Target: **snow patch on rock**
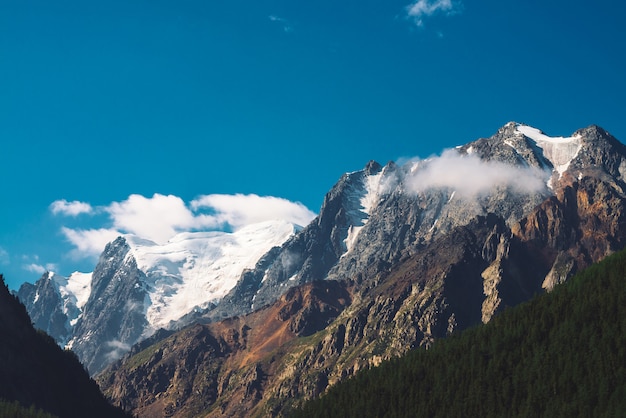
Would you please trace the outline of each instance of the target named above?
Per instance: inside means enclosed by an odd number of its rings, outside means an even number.
[[[343,242],[346,248],[344,255],[350,252],[353,247],[360,232],[367,222],[369,216],[379,201],[383,186],[381,182],[383,175],[383,170],[376,174],[364,176],[362,181],[350,190],[347,197],[350,204],[347,210],[348,223],[349,225],[347,235]]]
[[[549,137],[539,130],[530,126],[522,125],[516,125],[516,131],[521,134],[532,140],[543,152],[544,157],[551,163],[555,171],[559,173],[559,179],[567,169],[572,161],[578,154],[582,146],[582,137],[579,135],[568,137]]]
[[[91,290],[91,285],[92,273],[73,272],[69,277],[62,276],[51,271],[48,277],[53,280],[60,293],[63,302],[62,311],[68,318],[70,326],[75,325],[79,318],[82,312],[82,308],[88,300]]]

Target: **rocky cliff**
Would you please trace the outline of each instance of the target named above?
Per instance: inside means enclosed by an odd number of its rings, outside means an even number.
[[[147,326],[147,322],[144,312],[144,301],[146,291],[143,285],[146,281],[145,274],[137,268],[135,258],[129,253],[130,249],[124,238],[120,237],[115,241],[107,245],[93,273],[91,292],[80,319],[74,330],[74,337],[68,345],[79,357],[91,373],[100,370],[106,365],[119,358],[134,344],[140,340]]]

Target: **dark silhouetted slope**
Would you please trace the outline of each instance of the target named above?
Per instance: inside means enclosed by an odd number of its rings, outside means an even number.
[[[90,377],[72,352],[62,350],[51,337],[40,331],[35,330],[24,306],[10,294],[0,275],[0,399],[7,401],[16,401],[27,408],[31,406],[62,418],[100,417],[104,418],[127,417],[125,413],[109,404],[101,394],[97,385]]]

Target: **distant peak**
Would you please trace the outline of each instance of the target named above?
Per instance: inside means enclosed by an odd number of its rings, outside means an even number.
[[[124,242],[131,247],[144,246],[154,246],[159,245],[153,241],[131,234],[126,234],[122,237],[122,236],[115,240],[114,243],[118,242],[120,238],[123,238]],[[120,244],[122,243],[120,240]]]
[[[109,257],[113,254],[116,253],[122,249],[126,249],[127,252],[130,248],[130,246],[127,240],[124,236],[118,236],[116,239],[106,245],[103,252],[101,253],[100,258],[105,257]]]
[[[612,138],[612,135],[600,126],[594,124],[585,128],[579,129],[575,134],[579,135],[586,138],[592,139],[592,140],[600,137],[607,138]]]
[[[500,127],[495,135],[501,138],[507,138],[511,137],[516,136],[516,127],[523,124],[521,124],[517,122],[511,121]],[[466,146],[461,145],[455,148],[459,149],[462,149]]]
[[[370,160],[366,165],[364,171],[365,169],[365,174],[368,175],[377,174],[382,168],[382,166],[377,162],[373,160]]]
[[[125,237],[120,235],[115,240],[111,242],[112,245],[117,246],[127,244],[127,241]]]

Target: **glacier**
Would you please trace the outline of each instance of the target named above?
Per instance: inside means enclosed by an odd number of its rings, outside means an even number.
[[[559,173],[559,179],[567,169],[572,161],[578,154],[582,146],[582,137],[579,135],[568,137],[550,137],[546,135],[538,129],[526,125],[518,124],[516,127],[516,131],[521,134],[532,140],[543,152],[544,157],[552,164],[555,171]]]
[[[128,255],[134,257],[138,268],[147,275],[146,289],[147,293],[144,305],[147,320],[153,330],[168,327],[171,321],[175,321],[196,308],[205,308],[212,303],[218,303],[236,284],[242,272],[253,267],[260,258],[274,246],[279,246],[297,231],[295,225],[281,220],[274,220],[249,225],[231,233],[218,231],[180,233],[162,245],[131,235],[126,235],[125,238],[131,249]]]

